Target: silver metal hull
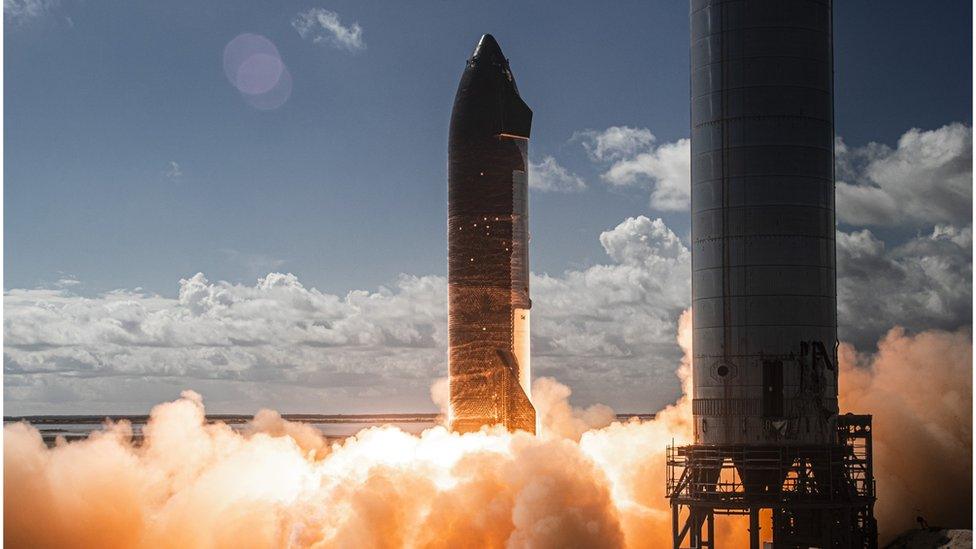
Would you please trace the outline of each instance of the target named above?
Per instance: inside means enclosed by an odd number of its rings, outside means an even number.
[[[833,441],[837,415],[835,226],[834,205],[831,4],[829,0],[693,0],[691,5],[692,205],[695,440],[703,444],[806,444]]]

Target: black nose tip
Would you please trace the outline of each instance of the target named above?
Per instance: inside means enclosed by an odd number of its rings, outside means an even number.
[[[472,59],[485,59],[494,60],[492,59],[504,60],[504,56],[497,42],[491,34],[484,34],[481,38],[472,56]]]

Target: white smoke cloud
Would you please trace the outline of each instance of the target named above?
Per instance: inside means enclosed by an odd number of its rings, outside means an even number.
[[[869,225],[888,226],[902,225],[930,226],[934,224],[968,225],[972,218],[972,128],[957,122],[932,130],[911,129],[902,135],[894,149],[882,144],[872,143],[862,147],[850,148],[839,138],[835,147],[837,171],[837,213],[840,221],[857,226]]]
[[[690,203],[690,139],[680,139],[675,142],[657,144],[655,136],[648,129],[614,126],[602,131],[589,130],[577,133],[574,138],[580,140],[591,158],[607,167],[600,177],[607,183],[617,186],[645,186],[650,192],[650,206],[651,210],[672,211],[688,210]]]
[[[303,39],[310,40],[314,43],[326,43],[340,49],[344,49],[351,52],[365,49],[366,45],[362,37],[362,28],[356,21],[348,26],[342,24],[337,13],[323,8],[312,8],[298,14],[292,22],[292,25]]]
[[[548,192],[576,192],[584,190],[586,186],[584,180],[561,165],[551,156],[545,156],[540,163],[529,161],[528,183],[531,189]]]

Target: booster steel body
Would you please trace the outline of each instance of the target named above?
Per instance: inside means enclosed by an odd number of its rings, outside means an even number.
[[[475,431],[486,425],[502,424],[511,431],[523,430],[535,433],[536,415],[530,399],[529,316],[531,301],[529,297],[527,149],[532,113],[519,96],[508,62],[492,35],[484,35],[466,66],[455,99],[450,127],[448,224],[449,266],[449,350],[451,429],[462,432]]]
[[[691,0],[692,183],[694,410],[696,444],[830,444],[836,437],[837,398],[835,245],[832,88],[833,84],[831,0]]]

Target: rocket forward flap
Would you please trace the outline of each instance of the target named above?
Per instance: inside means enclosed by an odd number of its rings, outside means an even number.
[[[529,138],[532,118],[532,111],[517,94],[513,94],[507,97],[507,104],[503,110],[502,119],[502,131],[501,133],[525,138]]]
[[[532,112],[522,99],[521,97],[513,96],[508,100],[508,107],[503,115],[502,122],[502,133],[513,135],[520,137],[529,138],[529,131],[532,126]]]

